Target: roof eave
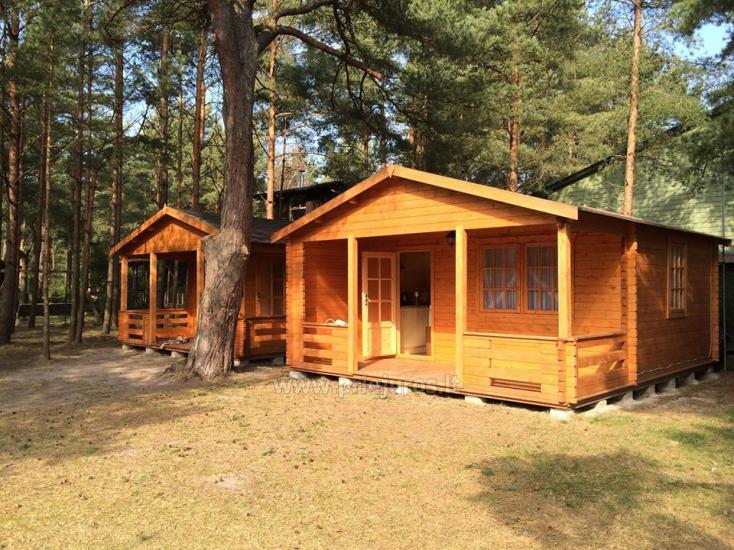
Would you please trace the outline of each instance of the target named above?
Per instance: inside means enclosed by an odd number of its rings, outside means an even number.
[[[579,206],[579,211],[611,218],[632,223],[673,231],[684,233],[695,236],[715,240],[720,244],[727,246],[731,245],[731,239],[717,235],[694,231],[671,225],[626,215],[586,206]]]

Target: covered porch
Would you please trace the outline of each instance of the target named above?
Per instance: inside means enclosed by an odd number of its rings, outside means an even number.
[[[205,258],[202,242],[203,238],[217,233],[217,217],[200,212],[187,212],[166,206],[144,222],[111,250],[121,260],[121,299],[119,315],[119,340],[127,345],[188,353],[195,334],[199,301],[204,286],[205,272]],[[272,232],[284,226],[282,221],[254,218],[252,228],[250,254],[235,332],[235,353],[238,358],[253,359],[271,358],[284,354],[285,348],[284,246],[270,243]]]
[[[303,316],[289,316],[289,365],[300,370],[351,377],[360,380],[553,406],[573,406],[635,385],[635,374],[627,358],[627,281],[631,255],[624,233],[559,221],[554,224],[469,229],[459,224],[449,231],[306,241],[288,249],[289,291],[294,299],[302,298]]]
[[[148,253],[121,257],[121,307],[119,315],[119,340],[126,344],[148,347],[164,348],[179,351],[188,351],[190,340],[195,333],[199,291],[199,283],[203,281],[203,259],[199,250],[191,250],[172,253]]]

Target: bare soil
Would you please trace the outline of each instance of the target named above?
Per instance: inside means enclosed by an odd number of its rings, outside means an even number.
[[[179,380],[163,373],[174,361],[170,356],[121,350],[112,338],[93,334],[82,347],[56,344],[51,364],[39,360],[39,334],[20,330],[13,345],[0,350],[0,547],[237,547],[308,548],[341,547],[601,548],[731,548],[734,541],[734,374],[679,390],[631,411],[614,411],[600,416],[578,415],[567,424],[551,420],[547,411],[505,404],[476,406],[455,398],[414,393],[403,397],[384,389],[357,384],[346,390],[327,380],[290,381],[284,368],[258,364],[215,385]]]

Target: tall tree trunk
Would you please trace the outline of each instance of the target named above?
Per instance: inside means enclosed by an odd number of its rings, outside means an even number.
[[[279,192],[277,210],[277,218],[283,218],[283,194],[285,183],[286,162],[287,154],[288,124],[288,117],[283,117],[282,144],[281,169],[279,187]],[[290,216],[286,216],[287,219]]]
[[[6,58],[8,111],[8,151],[7,170],[8,174],[7,187],[7,217],[4,260],[5,264],[4,280],[0,286],[0,345],[10,343],[15,322],[18,273],[19,249],[20,180],[21,110],[17,86],[17,58],[20,29],[20,15],[16,6],[9,8],[7,24],[9,33],[8,53]]]
[[[3,212],[3,198],[5,194],[4,186],[7,181],[7,165],[4,155],[6,139],[5,115],[6,97],[6,86],[0,86],[0,214]],[[0,45],[0,82],[6,82],[8,42],[7,24],[5,24],[5,32],[2,33]],[[3,225],[2,216],[0,215],[0,235],[2,235],[2,227]],[[0,251],[0,257],[2,256]]]
[[[184,112],[183,79],[181,79],[179,87],[178,102],[177,138],[176,176],[176,204],[179,209],[182,203],[183,181],[183,150],[184,146],[183,142],[184,126]]]
[[[45,92],[41,112],[41,124],[42,130],[39,143],[40,147],[40,162],[38,174],[37,208],[33,232],[33,256],[30,265],[31,270],[29,279],[30,301],[30,310],[27,322],[28,329],[35,328],[35,321],[36,317],[35,308],[38,301],[39,280],[42,234],[41,236],[43,222],[46,182],[45,183],[47,159],[45,157],[47,152],[46,147],[46,134],[49,130],[46,123],[48,106],[46,104],[49,100]]]
[[[161,39],[159,72],[158,79],[158,91],[159,95],[158,106],[160,148],[156,164],[156,201],[158,208],[162,208],[168,201],[169,184],[168,179],[169,145],[168,70],[168,60],[170,33],[169,27],[164,26]]]
[[[81,261],[79,283],[79,304],[74,342],[81,344],[85,322],[86,303],[88,294],[89,284],[90,258],[91,238],[95,197],[99,171],[99,166],[93,170],[88,165],[87,174],[85,204],[83,223],[83,243],[81,255]],[[88,59],[87,68],[86,92],[87,98],[87,149],[91,154],[93,139],[93,88],[94,68],[91,54]]]
[[[364,163],[365,177],[369,176],[369,170],[370,166],[369,161],[370,158],[369,151],[371,136],[369,132],[365,132],[362,139],[363,157]]]
[[[637,131],[638,112],[640,89],[639,60],[642,38],[642,0],[634,0],[634,14],[633,43],[631,69],[630,100],[627,147],[626,155],[623,214],[630,216],[633,214],[633,201],[635,177],[635,166]]]
[[[124,46],[121,42],[114,46],[115,72],[114,95],[114,125],[115,129],[111,205],[112,222],[110,226],[110,240],[113,245],[119,242],[121,229],[121,214],[124,156],[123,152],[124,140],[123,119],[124,97]],[[106,287],[106,298],[103,322],[103,331],[108,334],[116,323],[119,296],[120,272],[116,257],[110,256],[108,260],[108,265]]]
[[[225,0],[208,0],[222,77],[224,102],[223,115],[225,131],[225,178],[221,217],[220,232],[204,240],[203,247],[206,258],[205,271],[205,285],[200,300],[197,318],[197,333],[189,353],[188,366],[193,372],[206,379],[226,374],[233,364],[235,327],[244,285],[245,271],[250,252],[250,235],[252,215],[252,197],[254,182],[254,154],[252,136],[252,113],[258,46],[252,23],[250,3]]]
[[[267,162],[266,209],[266,219],[274,219],[274,203],[275,169],[276,131],[277,99],[276,76],[278,40],[271,41],[269,55],[269,68],[268,72],[269,84],[268,129],[267,152],[268,157]],[[277,10],[277,1],[271,0],[271,11]]]
[[[286,173],[287,154],[288,132],[288,122],[287,117],[284,121],[282,136],[281,168],[280,179],[280,187],[281,193],[284,188]]]
[[[64,302],[70,304],[71,288],[71,274],[72,256],[71,251],[67,246],[65,258],[64,285]]]
[[[510,120],[508,125],[509,141],[509,157],[508,190],[517,192],[519,185],[518,169],[519,163],[520,123],[520,79],[518,43],[513,41],[511,52],[512,67],[511,84],[511,92],[512,96],[510,108]]]
[[[50,348],[50,300],[49,296],[51,261],[50,231],[51,217],[51,132],[51,117],[50,90],[47,90],[44,100],[43,143],[43,171],[44,189],[42,239],[42,266],[41,291],[43,303],[43,341],[42,346],[43,356],[47,361],[51,359]],[[53,82],[54,65],[52,60],[49,69],[49,83]],[[50,55],[53,56],[53,41],[50,45]]]
[[[75,161],[75,172],[72,181],[72,228],[70,252],[71,260],[69,277],[70,303],[70,319],[67,338],[68,342],[76,342],[78,320],[80,313],[80,304],[81,300],[80,291],[80,257],[82,194],[85,172],[85,85],[86,63],[86,37],[91,17],[91,0],[85,0],[82,37],[78,52],[78,74],[77,103],[75,117],[76,144],[74,153]]]
[[[192,199],[191,201],[192,209],[199,210],[200,192],[201,162],[204,136],[205,118],[206,117],[205,98],[206,88],[204,80],[208,39],[208,25],[206,17],[202,17],[199,33],[199,38],[196,83],[196,92],[192,157]]]
[[[92,227],[95,195],[99,174],[99,170],[95,170],[93,174],[89,174],[85,202],[84,222],[83,241],[80,274],[80,306],[78,312],[75,339],[75,343],[81,343],[85,321],[86,301],[89,295],[89,281],[91,249]],[[98,318],[98,314],[95,310],[95,318]]]
[[[421,124],[417,127],[411,127],[410,132],[410,141],[413,146],[413,167],[420,170],[425,170],[427,165],[426,158],[426,148],[427,142],[426,129],[430,127],[430,98],[425,94],[421,107]]]

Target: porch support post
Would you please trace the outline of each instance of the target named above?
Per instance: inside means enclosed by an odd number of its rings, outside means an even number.
[[[153,252],[149,254],[149,312],[147,342],[149,344],[155,344],[156,323],[157,309],[157,254]]]
[[[288,239],[286,243],[286,310],[287,314],[286,323],[287,336],[286,341],[286,364],[290,366],[299,366],[303,361],[303,336],[304,332],[303,325],[305,318],[305,288],[304,275],[305,247],[303,242]]]
[[[205,278],[205,268],[204,255],[202,245],[202,241],[200,240],[197,245],[196,256],[196,282],[197,304],[197,315],[198,313],[198,306],[204,286]]]
[[[559,222],[557,233],[558,284],[558,339],[569,338],[572,334],[573,303],[572,292],[572,245],[569,226],[564,222]]]
[[[455,313],[456,317],[455,322],[455,363],[457,382],[459,387],[463,387],[464,339],[464,334],[466,331],[467,315],[466,311],[467,297],[467,233],[463,226],[456,226],[455,235]]]
[[[127,310],[128,296],[128,260],[127,256],[121,256],[120,281],[120,298],[119,311]]]
[[[353,235],[349,235],[347,239],[348,279],[347,289],[348,295],[347,340],[348,349],[347,358],[348,373],[352,374],[356,371],[358,354],[358,331],[357,327],[358,323],[358,310],[359,306],[358,285],[358,241]]]

